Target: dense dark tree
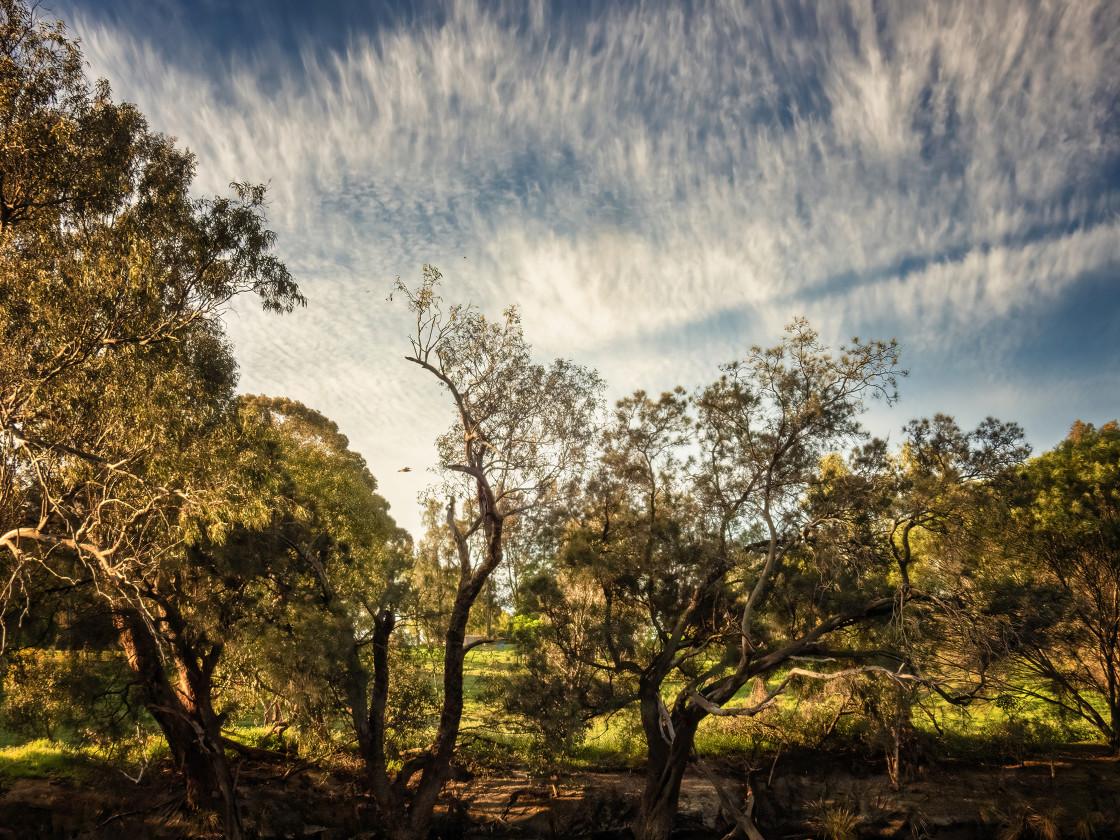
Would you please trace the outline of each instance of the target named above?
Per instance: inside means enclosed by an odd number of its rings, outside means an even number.
[[[405,576],[411,557],[411,539],[392,519],[362,456],[352,451],[336,424],[312,409],[289,399],[252,396],[241,398],[242,412],[265,431],[259,467],[277,482],[272,495],[259,499],[269,507],[267,522],[252,528],[239,528],[217,549],[265,566],[258,569],[243,566],[239,576],[254,586],[259,600],[253,611],[254,627],[237,637],[234,655],[241,673],[255,675],[256,685],[278,703],[298,712],[298,719],[288,718],[284,723],[300,722],[326,733],[338,715],[349,717],[361,747],[369,741],[370,628],[379,616],[412,603]]]

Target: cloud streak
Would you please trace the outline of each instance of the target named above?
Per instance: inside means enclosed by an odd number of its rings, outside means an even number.
[[[1087,274],[1115,271],[1120,262],[1120,7],[1108,1],[852,3],[775,2],[625,5],[581,19],[546,5],[450,3],[406,21],[350,34],[346,49],[325,50],[308,40],[298,55],[268,47],[239,57],[77,9],[71,17],[93,69],[199,155],[199,188],[219,192],[233,178],[272,182],[272,217],[284,253],[312,300],[310,311],[279,325],[243,307],[231,323],[249,387],[282,390],[308,400],[338,419],[375,464],[388,441],[382,428],[409,406],[419,415],[400,447],[419,459],[439,410],[410,396],[412,377],[386,348],[400,348],[402,324],[382,299],[392,276],[413,276],[424,261],[444,268],[450,295],[495,308],[520,302],[528,334],[542,349],[594,363],[603,355],[619,388],[667,385],[663,360],[650,358],[672,336],[692,336],[674,371],[698,370],[753,342],[769,343],[792,313],[808,312],[831,339],[869,330],[906,337],[919,353],[949,353],[987,331],[1005,335],[999,352],[1014,354],[1016,316],[1050,306]]]

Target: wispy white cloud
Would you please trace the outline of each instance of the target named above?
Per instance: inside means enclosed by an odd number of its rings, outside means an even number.
[[[1049,305],[1086,274],[1120,265],[1116,215],[1120,199],[1120,6],[1107,0],[873,3],[712,2],[688,10],[680,3],[629,5],[562,28],[547,7],[453,2],[437,17],[352,35],[348,50],[324,53],[309,43],[298,57],[271,49],[235,58],[129,31],[127,24],[78,12],[72,21],[94,70],[199,155],[199,188],[220,192],[231,179],[269,181],[280,246],[312,300],[308,312],[278,323],[241,306],[231,323],[249,388],[287,391],[338,418],[376,466],[404,456],[418,460],[439,421],[433,402],[416,403],[410,373],[392,355],[401,346],[402,316],[383,301],[391,277],[414,275],[423,261],[444,268],[450,295],[495,307],[520,302],[529,334],[544,349],[595,364],[605,354],[627,390],[664,376],[665,363],[650,356],[664,336],[690,336],[670,373],[722,361],[729,344],[768,343],[791,314],[807,311],[830,337],[875,328],[907,338],[920,353],[944,352],[982,331],[1013,334],[1015,314]],[[702,329],[727,314],[751,335]],[[652,351],[625,357],[627,346]]]

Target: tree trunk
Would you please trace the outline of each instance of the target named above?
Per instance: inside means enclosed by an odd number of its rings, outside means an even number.
[[[212,708],[208,691],[201,697],[198,682],[181,671],[178,691],[168,679],[155,642],[141,618],[134,614],[116,613],[114,618],[129,665],[141,685],[146,707],[161,728],[184,781],[187,805],[189,809],[216,812],[221,818],[227,840],[242,840],[244,835],[236,800],[235,786],[221,743],[220,725]]]
[[[905,774],[905,765],[911,757],[907,755],[908,747],[913,743],[913,689],[902,686],[892,686],[891,707],[888,712],[892,719],[883,721],[886,736],[884,746],[889,780],[893,790],[899,790]]]
[[[360,719],[358,703],[367,706],[365,698],[355,699],[352,710],[355,715],[355,728],[373,799],[382,823],[388,826],[405,822],[401,798],[395,792],[390,780],[385,745],[386,714],[389,685],[389,645],[396,618],[392,609],[385,608],[375,617],[372,643],[373,663],[373,683],[368,702],[368,715],[364,721]],[[363,672],[356,670],[352,676],[356,691],[364,692],[366,683]],[[352,666],[360,670],[360,663],[356,657],[357,649],[355,644]]]
[[[401,835],[401,839],[426,838],[438,797],[451,774],[451,762],[456,744],[464,705],[463,691],[464,649],[465,635],[470,609],[478,595],[478,588],[461,586],[453,608],[445,640],[444,673],[444,695],[437,732],[423,765],[419,782],[411,797],[408,809],[408,822],[412,835]]]
[[[375,621],[373,646],[374,676],[369,709],[369,746],[364,756],[372,794],[382,824],[380,828],[393,840],[422,840],[427,837],[439,795],[451,774],[451,765],[463,711],[463,676],[465,652],[464,644],[469,613],[481,589],[481,581],[464,576],[455,599],[444,640],[445,645],[442,708],[436,734],[430,747],[423,755],[406,762],[394,779],[390,780],[384,746],[386,705],[389,679],[388,648],[394,622],[386,615]]]
[[[1105,733],[1110,747],[1117,755],[1120,755],[1120,703],[1110,703],[1110,726],[1107,732]]]
[[[190,809],[216,812],[221,818],[228,840],[240,840],[243,834],[232,775],[220,741],[220,733],[207,732],[195,719],[181,717],[178,713],[170,714],[149,706],[169,743],[172,753],[184,779],[187,805]]]
[[[668,840],[676,820],[681,784],[692,754],[696,729],[703,715],[699,709],[691,709],[673,721],[666,715],[657,685],[643,683],[640,687],[640,710],[647,743],[647,763],[646,780],[637,817],[631,827],[637,840]]]
[[[463,687],[466,630],[472,608],[490,577],[502,560],[503,517],[495,511],[493,492],[482,477],[477,482],[485,545],[485,560],[472,570],[468,538],[456,526],[453,506],[448,506],[448,520],[460,558],[460,578],[444,638],[443,697],[440,718],[432,744],[423,755],[407,760],[390,782],[384,746],[386,706],[389,682],[388,651],[396,616],[389,609],[383,610],[375,621],[373,646],[374,677],[369,708],[369,746],[365,762],[373,798],[382,822],[380,828],[395,840],[422,840],[427,837],[438,797],[451,774],[451,762],[456,745],[464,706]]]

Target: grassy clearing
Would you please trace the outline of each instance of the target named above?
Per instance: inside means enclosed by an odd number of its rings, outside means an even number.
[[[78,783],[92,781],[110,768],[118,769],[134,777],[145,767],[167,752],[161,738],[153,738],[150,743],[132,750],[110,749],[93,744],[76,744],[43,738],[0,748],[0,782],[9,783],[18,778],[64,780]]]
[[[645,760],[645,743],[636,707],[593,721],[583,741],[565,756],[546,755],[521,723],[502,713],[495,695],[504,678],[519,668],[519,656],[512,647],[484,646],[471,651],[466,657],[464,678],[465,704],[461,741],[464,759],[482,773],[501,774],[523,766],[531,770],[562,765],[570,769],[639,769]],[[755,718],[709,716],[698,730],[696,746],[701,755],[752,764],[770,759],[778,749],[833,747],[882,754],[884,733],[869,719],[853,684],[822,690],[814,686],[796,686],[771,709]],[[1100,741],[1098,732],[1081,720],[1063,720],[1049,703],[1034,697],[1005,698],[999,703],[978,703],[964,709],[927,696],[910,714],[921,748],[939,755],[973,762],[1012,763],[1049,754],[1071,743]],[[84,778],[111,765],[134,777],[145,766],[167,755],[167,747],[150,722],[149,730],[110,740],[85,731],[59,730],[52,739],[5,732],[0,721],[0,778]],[[296,727],[279,736],[249,717],[228,728],[226,734],[244,744],[303,754],[308,747]],[[441,688],[441,658],[434,652],[416,658],[436,692]],[[746,686],[733,704],[748,706],[758,686]],[[339,720],[334,745],[346,744],[349,730],[346,722]],[[670,704],[678,686],[666,686],[666,699]],[[430,732],[416,732],[417,743],[424,743]],[[435,715],[428,722],[434,732]]]
[[[47,739],[37,739],[22,744],[0,747],[0,780],[9,781],[19,778],[54,778],[81,781],[87,778],[91,769],[91,758],[82,750],[61,742]]]
[[[464,662],[464,700],[467,705],[476,705],[485,701],[488,685],[491,681],[516,671],[519,666],[518,654],[511,646],[476,648],[467,653]]]
[[[935,696],[922,698],[911,710],[911,722],[923,749],[945,757],[981,763],[1017,763],[1031,757],[1043,757],[1070,744],[1101,741],[1099,733],[1084,720],[1058,717],[1051,703],[1031,696],[1005,697],[1000,703],[978,702],[966,707],[955,706]],[[887,735],[868,718],[852,685],[822,691],[817,684],[795,686],[770,710],[756,717],[708,717],[697,732],[697,749],[703,755],[750,762],[774,755],[779,746],[812,749],[828,746],[881,753]],[[529,744],[528,737],[518,732],[515,722],[503,718],[487,703],[486,681],[517,669],[517,654],[509,649],[478,649],[468,656],[466,666],[467,697],[464,730],[515,748]],[[593,722],[585,738],[568,759],[576,767],[635,769],[644,761],[645,745],[636,709],[631,708]],[[743,688],[731,705],[750,705],[753,684]],[[670,704],[680,686],[666,685],[665,699]]]

